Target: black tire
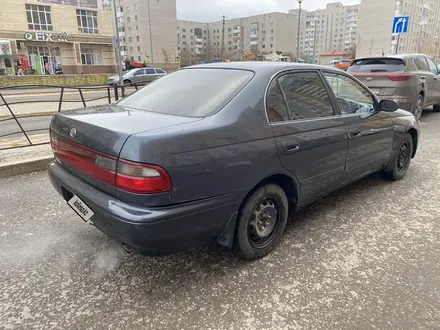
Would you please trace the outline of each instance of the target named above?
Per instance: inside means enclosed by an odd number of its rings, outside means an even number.
[[[424,104],[424,98],[422,94],[419,94],[417,98],[413,113],[416,119],[416,120],[420,120],[421,117],[423,112]]]
[[[396,154],[385,171],[383,172],[387,178],[395,181],[403,179],[409,167],[412,158],[413,150],[413,141],[411,135],[407,132],[400,144]]]
[[[234,241],[234,247],[239,256],[245,259],[252,260],[264,257],[277,246],[285,229],[288,218],[289,205],[287,197],[284,191],[280,186],[273,184],[268,184],[259,188],[248,197],[244,202],[238,217]]]
[[[436,112],[440,112],[440,104],[437,104],[433,105],[433,111]]]
[[[131,85],[132,82],[129,80],[127,79],[123,81],[125,87],[126,86]]]

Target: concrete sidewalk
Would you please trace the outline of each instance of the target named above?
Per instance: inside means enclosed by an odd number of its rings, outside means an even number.
[[[4,177],[44,170],[53,159],[53,154],[49,144],[45,144],[43,145],[35,146],[5,150],[0,150],[0,177]]]

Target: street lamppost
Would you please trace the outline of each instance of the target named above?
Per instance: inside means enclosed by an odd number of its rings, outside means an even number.
[[[152,30],[151,17],[150,4],[150,0],[147,1],[148,16],[149,26],[150,42],[151,60],[151,66],[154,67],[154,52],[153,45]]]
[[[118,20],[117,8],[116,4],[116,0],[113,0],[113,4],[112,2],[113,7],[115,22],[114,21],[116,33],[115,35],[116,39],[115,41],[116,55],[117,64],[119,79],[119,84],[121,87],[121,92],[123,97],[124,95],[124,86],[122,70],[121,48],[120,39],[119,27]]]
[[[314,31],[313,48],[313,64],[316,64],[315,58],[316,54],[316,37],[317,19],[316,16],[313,20],[314,26]]]
[[[299,4],[298,21],[298,27],[297,44],[297,49],[296,56],[297,62],[299,62],[300,50],[300,39],[301,21],[301,7],[303,0],[297,0],[298,4]]]
[[[436,60],[437,62],[438,60],[438,40],[439,36],[435,36],[435,45],[434,56]]]

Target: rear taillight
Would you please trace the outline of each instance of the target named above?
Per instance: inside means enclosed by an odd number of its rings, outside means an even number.
[[[64,138],[51,134],[51,144],[55,157],[86,174],[100,181],[125,191],[140,194],[152,194],[156,193],[167,192],[172,189],[171,181],[166,171],[159,166],[133,162],[115,158],[116,157],[101,153]]]
[[[123,190],[135,193],[143,194],[167,192],[171,190],[171,181],[167,173],[163,168],[153,165],[136,163],[123,160],[119,160],[118,165],[116,179],[116,186]]]
[[[377,77],[386,77],[392,81],[407,81],[413,78],[414,76],[413,74],[389,73],[377,73],[367,74],[359,74],[353,73],[353,76],[358,77],[374,78]]]
[[[415,76],[412,74],[388,74],[387,77],[392,81],[407,81],[413,78]]]

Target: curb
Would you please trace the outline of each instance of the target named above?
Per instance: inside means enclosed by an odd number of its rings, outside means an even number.
[[[16,162],[3,165],[0,165],[0,178],[3,178],[17,175],[30,173],[39,171],[46,170],[50,162],[54,160],[54,156],[46,156],[42,157],[38,157],[34,158],[21,162]]]

